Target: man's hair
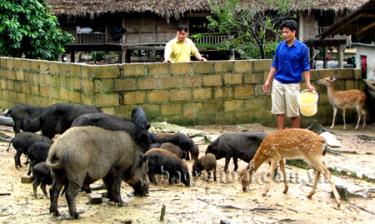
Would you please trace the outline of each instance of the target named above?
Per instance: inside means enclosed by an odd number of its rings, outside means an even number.
[[[297,22],[294,20],[287,20],[285,21],[281,24],[280,29],[283,29],[285,26],[285,28],[289,28],[292,31],[296,31],[297,29]]]
[[[183,24],[179,24],[177,27],[177,31],[181,31],[179,32],[183,31],[188,32],[188,28],[187,25]]]

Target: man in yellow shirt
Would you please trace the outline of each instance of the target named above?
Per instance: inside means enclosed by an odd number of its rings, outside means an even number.
[[[190,57],[192,53],[198,60],[203,61],[207,61],[207,59],[201,56],[201,55],[191,39],[187,38],[188,34],[187,26],[182,24],[178,26],[176,38],[173,39],[168,42],[165,47],[164,56],[164,62],[172,63],[181,62],[190,62]]]

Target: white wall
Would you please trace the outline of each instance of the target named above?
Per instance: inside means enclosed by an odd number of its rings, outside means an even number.
[[[351,46],[353,47],[357,49],[357,50],[355,58],[356,62],[356,67],[360,69],[361,69],[361,55],[363,55],[367,56],[367,80],[375,80],[375,45],[365,44],[357,44],[355,43]]]

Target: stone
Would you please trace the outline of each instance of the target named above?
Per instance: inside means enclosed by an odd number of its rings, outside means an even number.
[[[341,185],[337,185],[335,186],[337,190],[337,191],[340,196],[341,199],[345,201],[348,201],[349,199],[349,193],[346,187],[345,187]],[[331,192],[331,196],[332,198],[334,197],[333,192]]]
[[[33,177],[31,176],[25,175],[21,177],[21,183],[32,183],[33,181]]]
[[[92,204],[100,204],[102,203],[102,199],[103,195],[99,193],[91,193],[90,198],[90,199],[89,203]]]
[[[325,142],[329,145],[327,146],[334,147],[341,147],[341,143],[337,138],[336,136],[327,131],[323,132],[319,135],[322,137],[327,141]]]

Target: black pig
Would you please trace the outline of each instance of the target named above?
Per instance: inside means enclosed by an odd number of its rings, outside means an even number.
[[[153,184],[157,184],[155,177],[155,174],[168,174],[168,179],[170,184],[176,182],[176,179],[181,181],[186,186],[190,186],[190,176],[187,165],[178,157],[174,154],[164,149],[159,148],[151,149],[145,153],[148,161],[149,173],[149,179]]]
[[[225,162],[224,171],[227,172],[229,163],[231,158],[233,157],[234,167],[234,171],[237,171],[238,167],[238,158],[248,163],[254,156],[259,146],[263,140],[267,135],[263,132],[243,132],[239,133],[224,133],[213,142],[207,147],[206,154],[210,153],[214,154],[217,160],[225,157]]]
[[[27,151],[30,146],[37,142],[44,142],[50,144],[52,144],[52,140],[51,140],[47,137],[39,135],[34,133],[26,132],[21,132],[14,137],[11,142],[16,150],[16,153],[14,157],[15,161],[15,164],[16,168],[21,167],[22,167],[20,160],[20,155],[21,157],[22,153],[27,154]],[[9,151],[9,146],[8,149]]]
[[[51,143],[45,142],[36,142],[30,146],[27,151],[27,154],[30,161],[30,165],[28,174],[29,176],[34,165],[38,164],[38,163],[46,161],[48,154],[49,149],[51,145]]]
[[[150,128],[150,124],[149,124],[147,119],[146,114],[142,107],[138,106],[138,107],[133,108],[131,114],[132,121],[140,128],[146,130],[148,130]]]
[[[200,176],[202,171],[202,170],[206,170],[208,174],[208,179],[210,179],[211,173],[211,171],[213,171],[214,181],[216,181],[216,165],[217,167],[216,159],[215,155],[214,155],[211,153],[207,153],[206,155],[200,158],[196,161],[195,161],[193,165],[192,172],[193,176]]]
[[[185,159],[189,160],[190,159],[189,154],[190,153],[193,159],[196,160],[197,160],[199,155],[199,151],[198,147],[193,141],[193,140],[186,135],[182,133],[176,133],[176,134],[168,136],[165,137],[160,140],[161,143],[168,142],[172,143],[178,146],[183,150],[187,152],[187,158]]]

